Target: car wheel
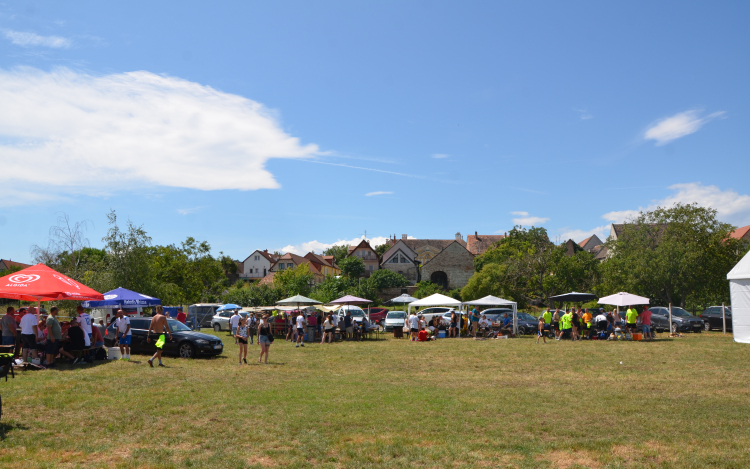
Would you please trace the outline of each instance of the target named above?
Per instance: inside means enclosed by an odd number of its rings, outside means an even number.
[[[711,329],[710,324],[707,320],[705,323],[704,321],[704,330],[706,331],[710,331]]]
[[[220,324],[216,323],[213,327],[214,331],[219,332],[221,331],[221,327]]]
[[[678,327],[676,323],[672,323],[671,327],[671,331],[673,334],[677,334],[679,331],[678,332]]]
[[[179,347],[179,356],[182,358],[194,358],[196,354],[195,351],[195,347],[191,343],[187,342],[183,342]]]

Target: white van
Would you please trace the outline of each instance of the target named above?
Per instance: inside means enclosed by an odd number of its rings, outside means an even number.
[[[104,324],[108,326],[115,317],[117,313],[117,309],[102,309],[96,308],[88,311],[88,313],[92,320],[92,324],[98,325],[99,320],[103,320]],[[125,314],[130,317],[143,317],[143,308],[126,308],[122,308]]]

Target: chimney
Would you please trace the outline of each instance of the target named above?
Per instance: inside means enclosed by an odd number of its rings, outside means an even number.
[[[507,232],[505,232],[504,236],[507,237]]]
[[[479,232],[475,231],[475,237],[478,237],[478,233]]]
[[[455,240],[458,241],[462,241],[462,237],[460,232],[457,232],[455,236]]]
[[[407,234],[402,234],[402,240],[406,240],[408,239]]]

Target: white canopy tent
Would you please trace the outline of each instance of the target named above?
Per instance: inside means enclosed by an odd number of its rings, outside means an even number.
[[[730,290],[732,310],[732,325],[734,341],[741,343],[750,343],[750,252],[748,252],[732,270],[727,274],[727,278],[730,282]]]
[[[455,306],[459,307],[462,305],[460,301],[450,297],[437,293],[425,298],[409,303],[408,308],[408,312],[410,315],[412,307],[435,306]]]
[[[617,307],[616,313],[619,317],[619,306],[648,305],[651,301],[647,298],[624,292],[620,292],[615,294],[605,297],[599,299],[598,304],[613,305]],[[671,308],[670,310],[670,325],[671,323]]]
[[[482,298],[475,300],[462,303],[465,305],[480,306],[490,306],[511,305],[513,312],[513,333],[517,335],[517,303],[497,297],[489,295]]]

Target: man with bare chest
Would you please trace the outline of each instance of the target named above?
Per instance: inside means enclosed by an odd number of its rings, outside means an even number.
[[[161,358],[163,347],[166,341],[165,332],[169,335],[169,340],[172,339],[171,331],[166,317],[163,313],[163,309],[161,305],[156,306],[156,313],[152,318],[148,333],[147,342],[151,343],[151,334],[153,333],[157,335],[158,339],[155,343],[157,350],[153,357],[147,361],[152,368],[153,366],[153,360],[158,358],[158,365],[164,367]]]

